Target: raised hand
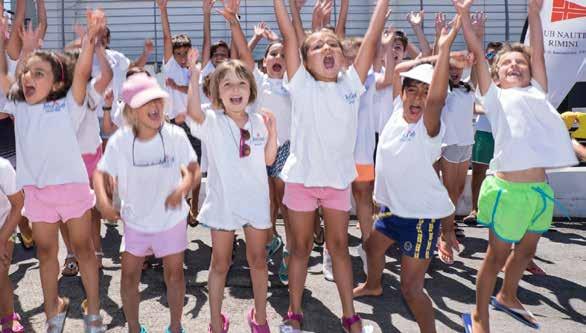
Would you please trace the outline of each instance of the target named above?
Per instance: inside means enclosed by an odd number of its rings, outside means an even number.
[[[305,5],[307,1],[308,0],[290,0],[290,4],[292,8],[298,11],[300,11]]]
[[[528,0],[528,10],[529,12],[538,13],[540,12],[543,6],[543,0]]]
[[[276,119],[274,115],[271,111],[268,110],[263,108],[261,111],[262,116],[266,127],[267,128],[269,137],[273,137],[276,136]]]
[[[437,41],[439,49],[449,49],[454,41],[461,26],[461,20],[460,15],[456,15],[452,21],[448,25],[443,27]]]
[[[485,23],[487,19],[487,15],[482,11],[474,13],[470,16],[473,30],[477,36],[481,37],[484,36],[485,28]]]
[[[267,27],[266,23],[263,21],[261,21],[261,22],[254,26],[254,35],[259,38],[261,38],[265,36],[265,34]]]
[[[109,88],[105,91],[104,96],[104,106],[107,107],[112,107],[113,101],[113,90],[110,88]]]
[[[435,16],[435,24],[434,22],[435,28],[436,36],[439,36],[440,35],[442,30],[446,25],[446,17],[445,13],[441,12],[437,12]]]
[[[452,2],[458,13],[458,14],[463,15],[465,14],[468,15],[470,11],[470,9],[473,3],[473,0],[452,0]]]
[[[202,2],[204,15],[205,14],[211,14],[211,12],[216,1],[217,0],[203,0]]]
[[[95,41],[97,37],[105,32],[106,24],[106,17],[104,11],[100,10],[101,9],[97,9],[92,11],[88,10],[86,14],[87,18],[87,35],[91,41]]]
[[[8,36],[9,30],[8,23],[8,19],[3,13],[3,9],[0,8],[2,11],[0,14],[0,38]]]
[[[411,11],[411,12],[407,14],[407,21],[413,26],[421,26],[423,22],[424,16],[424,11],[422,10],[418,12]]]
[[[160,9],[165,9],[167,8],[168,0],[157,0],[157,4]]]
[[[188,56],[187,65],[190,70],[192,78],[193,77],[195,77],[199,79],[200,75],[200,68],[198,64],[197,65],[197,60],[199,56],[199,51],[195,48],[191,48],[188,53]]]
[[[144,43],[144,53],[147,54],[151,54],[154,50],[154,44],[152,40],[150,39],[146,39]]]
[[[22,47],[24,51],[31,52],[35,50],[35,49],[39,48],[40,44],[40,31],[39,27],[33,29],[32,22],[29,21],[26,27],[23,26],[20,30],[21,37],[23,45]]]
[[[217,12],[223,16],[228,22],[233,22],[238,21],[238,14],[240,6],[240,0],[222,0],[224,7],[221,9],[216,9],[216,13]]]
[[[381,44],[385,50],[389,48],[390,47],[392,43],[392,39],[395,28],[391,27],[387,27],[384,31],[381,38]]]
[[[271,42],[279,40],[279,36],[267,25],[265,30],[264,32],[264,36],[267,40]]]

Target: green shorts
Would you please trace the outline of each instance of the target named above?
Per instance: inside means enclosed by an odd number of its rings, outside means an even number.
[[[483,131],[476,131],[475,136],[475,142],[473,146],[472,157],[472,162],[479,164],[484,164],[488,165],[493,157],[494,151],[494,139],[492,133]]]
[[[477,218],[478,223],[490,227],[496,236],[504,242],[513,243],[519,242],[527,232],[540,234],[546,232],[551,226],[554,208],[554,194],[552,189],[547,183],[514,183],[503,180],[494,176],[486,178],[482,184],[478,204],[479,210]]]

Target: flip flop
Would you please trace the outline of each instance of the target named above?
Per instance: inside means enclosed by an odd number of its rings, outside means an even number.
[[[462,222],[465,224],[470,225],[477,225],[477,215],[472,213],[467,216],[463,218]]]
[[[463,313],[461,316],[464,325],[465,331],[467,333],[473,333],[472,328],[472,323],[471,314],[469,313]]]
[[[538,323],[528,320],[526,316],[530,317],[536,321],[534,315],[530,312],[526,310],[522,309],[517,309],[509,308],[497,301],[496,297],[492,296],[490,303],[495,310],[503,312],[522,323],[530,327],[535,329],[539,329],[541,327]]]
[[[538,266],[538,265],[534,263],[533,264],[529,264],[529,266],[525,270],[536,276],[545,276],[547,275],[545,271]]]
[[[63,304],[64,302],[64,307],[63,311],[59,313],[50,319],[46,323],[46,333],[62,333],[64,329],[65,322],[69,308],[69,299],[62,296]]]

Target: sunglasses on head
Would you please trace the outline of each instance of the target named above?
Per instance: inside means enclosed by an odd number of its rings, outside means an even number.
[[[496,53],[497,52],[487,52],[485,56],[487,60],[491,60],[495,57]]]
[[[251,148],[250,147],[246,142],[247,141],[251,138],[251,135],[249,131],[241,128],[240,131],[240,139],[239,154],[240,158],[248,157],[249,156],[251,152]]]

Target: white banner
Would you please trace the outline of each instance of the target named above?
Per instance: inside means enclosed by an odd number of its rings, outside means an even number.
[[[543,28],[544,37],[545,59],[548,78],[548,99],[557,108],[577,81],[582,81],[586,75],[586,0],[545,0],[541,13],[541,20]],[[529,44],[529,32],[527,32],[524,43]]]

